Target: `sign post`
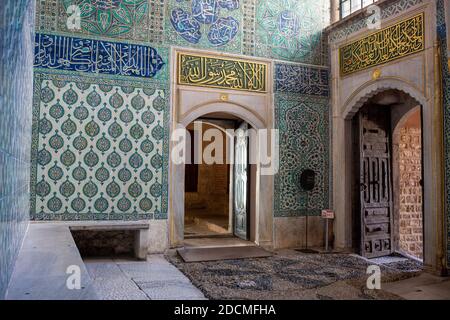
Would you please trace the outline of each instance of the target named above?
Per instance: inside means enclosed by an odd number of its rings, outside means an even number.
[[[322,210],[321,215],[322,218],[325,219],[325,251],[328,252],[328,248],[329,238],[328,233],[329,235],[329,220],[335,219],[334,218],[334,211],[333,211],[329,209],[324,209],[326,210]]]

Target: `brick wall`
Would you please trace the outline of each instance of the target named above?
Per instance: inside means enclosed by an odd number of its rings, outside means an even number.
[[[401,129],[399,148],[400,198],[399,221],[400,219],[400,234],[399,241],[400,249],[406,253],[422,259],[423,255],[422,249],[423,245],[422,214],[422,188],[420,184],[421,176],[421,128],[405,127]]]

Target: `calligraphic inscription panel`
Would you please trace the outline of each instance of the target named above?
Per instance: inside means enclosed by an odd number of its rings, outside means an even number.
[[[267,74],[268,64],[248,61],[237,59],[228,59],[205,56],[201,56],[179,53],[178,56],[178,84],[185,85],[199,86],[259,92],[266,92]]]
[[[340,68],[341,77],[343,76],[397,59],[422,51],[425,47],[424,30],[424,13],[420,14],[374,33],[368,36],[339,48]]]
[[[167,2],[166,21],[166,41],[171,44],[182,44],[190,46],[200,47],[239,53],[241,52],[242,15],[243,5],[241,0],[187,0],[183,1],[175,0],[171,0]]]
[[[276,92],[285,93],[303,94],[317,96],[329,96],[329,77],[327,69],[309,66],[289,64],[283,64],[279,63],[275,65],[275,88]]]
[[[62,70],[88,72],[113,75],[131,76],[149,78],[155,77],[165,64],[162,58],[153,47],[140,45],[80,38],[43,34],[37,33],[35,37],[35,56],[34,67]]]

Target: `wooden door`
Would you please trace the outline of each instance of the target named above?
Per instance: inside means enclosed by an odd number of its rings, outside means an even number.
[[[249,195],[249,189],[248,185],[249,179],[248,150],[248,126],[246,122],[240,124],[235,134],[234,151],[234,166],[233,199],[234,235],[244,240],[248,240],[249,207],[249,203],[248,199]]]
[[[361,214],[361,255],[370,258],[388,255],[392,252],[393,236],[392,227],[393,223],[392,202],[391,163],[391,159],[390,116],[388,108],[380,106],[367,106],[360,111],[359,119],[360,137],[360,192]]]

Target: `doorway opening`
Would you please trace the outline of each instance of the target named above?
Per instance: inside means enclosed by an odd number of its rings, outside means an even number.
[[[352,182],[353,230],[354,240],[358,251],[363,257],[372,258],[386,256],[395,252],[405,256],[419,260],[423,258],[423,200],[422,121],[421,108],[417,101],[404,92],[397,90],[387,90],[375,95],[364,104],[354,118],[352,123],[354,172]]]
[[[238,118],[224,114],[209,114],[194,121],[187,126],[185,177],[184,228],[184,239],[207,238],[239,238],[243,240],[250,240],[250,177],[248,124]]]

